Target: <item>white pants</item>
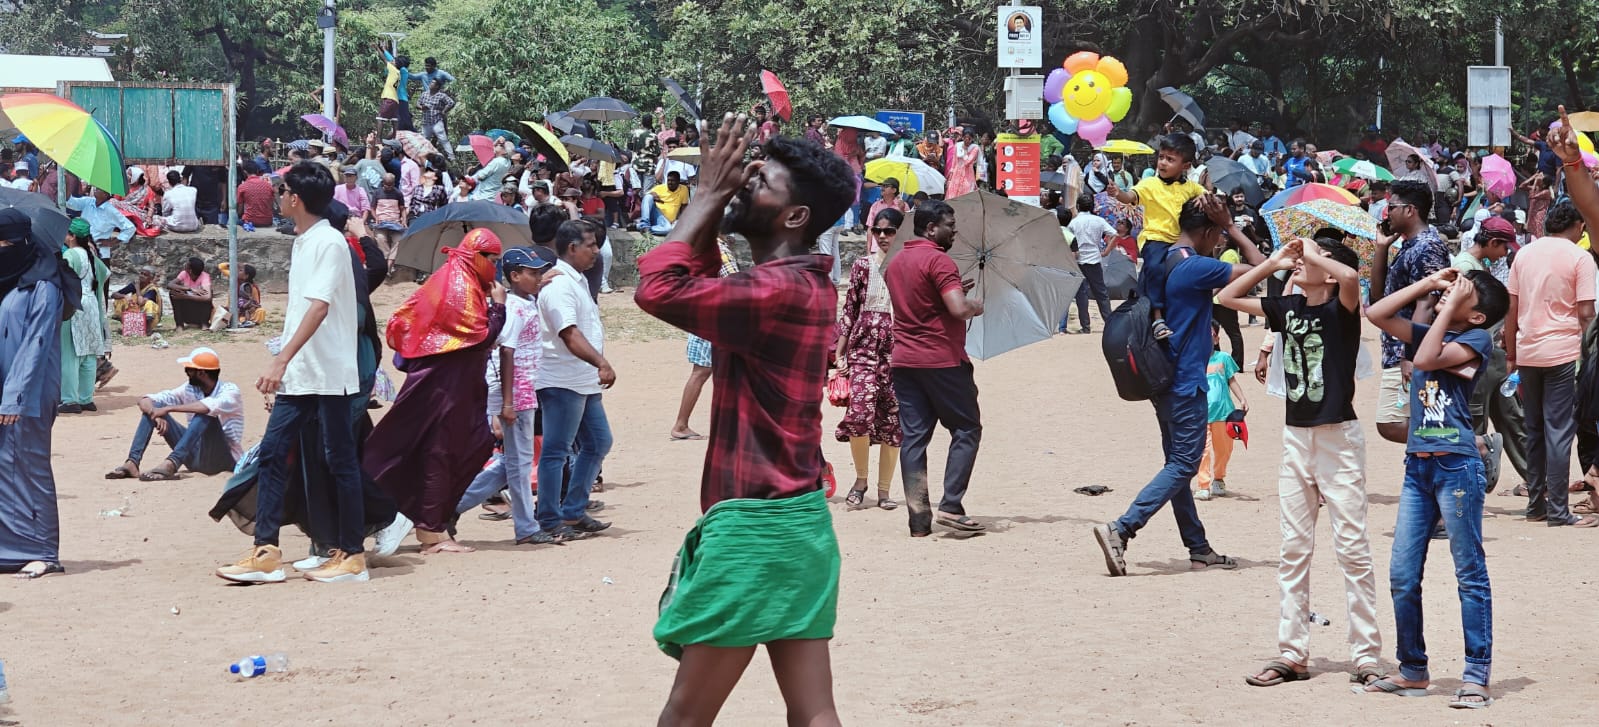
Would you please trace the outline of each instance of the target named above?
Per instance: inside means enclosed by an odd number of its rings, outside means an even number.
[[[839,235],[843,228],[835,225],[817,237],[817,249],[819,254],[829,255],[834,258],[833,268],[830,275],[832,282],[836,285],[841,281],[841,264],[838,245]]]
[[[1351,658],[1357,666],[1379,661],[1381,646],[1376,610],[1376,579],[1366,527],[1367,505],[1365,486],[1365,441],[1359,420],[1308,428],[1285,426],[1283,436],[1284,452],[1279,474],[1279,488],[1282,541],[1278,577],[1281,592],[1279,645],[1283,659],[1303,665],[1309,660],[1310,562],[1314,548],[1319,494],[1332,520],[1333,545],[1343,574]]]
[[[602,268],[601,293],[610,293],[612,290],[609,278],[613,262],[614,254],[612,244],[608,238],[604,245],[601,246],[600,253]]]
[[[424,128],[424,137],[430,141],[436,141],[437,148],[446,155],[450,161],[454,161],[454,151],[455,143],[450,140],[447,135],[446,123],[442,120]]]

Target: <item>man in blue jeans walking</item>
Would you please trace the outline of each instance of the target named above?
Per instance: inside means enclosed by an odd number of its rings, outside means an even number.
[[[1188,485],[1196,474],[1203,451],[1207,425],[1206,366],[1213,347],[1210,332],[1213,292],[1265,259],[1258,249],[1238,231],[1219,196],[1207,194],[1184,203],[1178,221],[1181,234],[1165,258],[1165,320],[1173,333],[1168,340],[1176,371],[1170,389],[1152,399],[1160,429],[1164,466],[1142,490],[1121,519],[1093,528],[1111,576],[1126,575],[1125,550],[1130,539],[1169,501],[1193,569],[1237,568],[1236,559],[1216,553],[1209,544]],[[1225,233],[1236,239],[1249,264],[1231,265],[1209,257]]]
[[[179,468],[186,466],[193,472],[209,475],[232,470],[243,451],[242,442],[244,415],[240,391],[234,383],[220,381],[221,362],[217,352],[201,346],[179,361],[188,377],[185,385],[142,397],[137,405],[142,415],[125,463],[106,474],[106,480],[137,478],[147,481],[175,480]],[[153,434],[160,434],[173,450],[161,464],[144,473],[138,469]],[[173,414],[190,414],[188,426],[179,423]]]
[[[535,381],[537,403],[542,417],[543,447],[538,463],[538,490],[535,516],[541,530],[560,540],[580,540],[611,526],[586,514],[591,490],[613,441],[602,401],[602,391],[615,384],[615,372],[603,355],[604,331],[597,304],[591,295],[583,273],[597,264],[600,250],[596,228],[580,221],[566,221],[557,230],[554,243],[558,258],[554,269],[559,272],[539,296],[538,307],[540,352]],[[563,468],[571,458],[571,483],[562,494]]]

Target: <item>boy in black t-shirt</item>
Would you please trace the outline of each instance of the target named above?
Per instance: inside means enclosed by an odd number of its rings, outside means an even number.
[[[1351,658],[1356,667],[1351,680],[1364,685],[1384,676],[1379,664],[1381,644],[1376,618],[1376,581],[1366,528],[1365,439],[1352,405],[1360,333],[1358,256],[1341,242],[1298,239],[1287,242],[1266,262],[1233,281],[1217,295],[1220,305],[1254,315],[1263,315],[1272,329],[1284,335],[1284,369],[1287,399],[1283,457],[1279,475],[1280,514],[1283,537],[1278,573],[1281,599],[1278,633],[1280,656],[1246,679],[1253,686],[1270,686],[1307,678],[1309,635],[1309,571],[1320,501],[1324,501],[1332,520],[1335,551],[1345,579]],[[1246,299],[1248,292],[1278,270],[1293,270],[1290,283],[1303,293]]]

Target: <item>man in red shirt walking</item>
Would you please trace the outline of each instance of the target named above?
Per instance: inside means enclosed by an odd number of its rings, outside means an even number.
[[[727,117],[703,158],[697,195],[677,220],[671,240],[640,259],[636,300],[642,310],[712,343],[712,418],[700,497],[703,514],[677,556],[653,634],[661,649],[681,662],[659,725],[711,724],[759,645],[765,644],[787,706],[788,723],[822,727],[839,724],[832,693],[829,647],[836,615],[840,557],[823,486],[821,399],[838,295],[830,279],[833,258],[809,253],[817,237],[839,218],[854,198],[853,174],[843,161],[811,142],[780,136],[763,145],[765,162],[741,164],[751,136],[745,117]],[[722,279],[716,237],[726,208],[728,230],[749,240],[755,266]]]
[[[934,522],[957,531],[978,532],[986,527],[966,515],[962,503],[973,470],[982,432],[973,368],[965,351],[966,322],[984,312],[981,301],[968,296],[974,282],[961,279],[959,269],[948,254],[957,230],[954,210],[942,200],[931,200],[916,207],[912,228],[916,236],[887,265],[884,275],[894,309],[894,348],[891,361],[894,390],[900,404],[900,417],[904,438],[900,458],[912,538],[929,536]],[[926,451],[936,423],[950,430],[952,438],[945,470],[944,493],[935,519],[930,507]]]

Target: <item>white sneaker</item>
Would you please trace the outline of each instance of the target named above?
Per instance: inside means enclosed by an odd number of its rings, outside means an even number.
[[[1211,499],[1212,495],[1212,491],[1209,489],[1197,489],[1194,494],[1194,499],[1201,501],[1207,501]]]
[[[329,561],[329,557],[311,555],[306,558],[292,563],[292,567],[297,571],[306,572],[320,568]]]
[[[402,514],[397,512],[393,522],[374,535],[374,545],[373,554],[382,557],[392,556],[396,552],[406,536],[413,530],[413,522]]]

